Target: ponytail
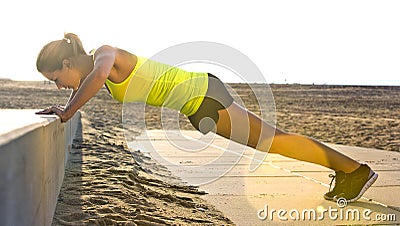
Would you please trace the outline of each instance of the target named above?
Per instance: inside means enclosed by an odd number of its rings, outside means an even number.
[[[78,36],[72,33],[65,33],[64,35],[64,39],[62,39],[68,43],[66,44],[70,44],[72,48],[72,51],[73,55],[71,56],[86,55],[86,53],[81,42],[81,41]]]
[[[80,40],[78,36],[72,33],[65,33],[63,39],[59,40],[53,41],[44,46],[40,52],[37,59],[36,65],[39,72],[53,72],[62,69],[62,60],[66,59],[81,55],[87,55]]]

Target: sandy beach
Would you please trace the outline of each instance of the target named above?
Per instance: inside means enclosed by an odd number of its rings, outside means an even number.
[[[203,193],[196,188],[180,184],[179,179],[170,174],[166,169],[136,150],[129,150],[124,135],[122,120],[122,104],[113,100],[104,88],[82,108],[82,133],[80,138],[76,139],[59,198],[54,218],[53,225],[228,225],[233,223],[213,206],[202,199]],[[271,84],[276,106],[277,126],[289,132],[298,133],[316,138],[324,142],[381,149],[389,151],[400,151],[400,87],[301,85],[283,85]],[[0,81],[0,108],[32,109],[41,109],[51,105],[62,104],[66,102],[71,91],[57,90],[55,85],[42,82],[28,82]],[[258,109],[254,96],[250,95],[249,88],[243,84],[230,84],[237,94],[235,97],[243,100],[245,107],[257,113]],[[147,129],[163,129],[160,125],[160,108],[147,107]],[[186,117],[180,116],[180,125],[182,129],[193,129]],[[261,90],[265,85],[258,85]]]

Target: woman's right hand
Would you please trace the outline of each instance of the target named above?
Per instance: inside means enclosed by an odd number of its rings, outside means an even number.
[[[57,112],[61,112],[64,111],[64,107],[60,105],[56,106],[53,106],[46,108],[45,109],[38,112],[35,112],[35,114],[55,114],[53,113],[57,114]]]

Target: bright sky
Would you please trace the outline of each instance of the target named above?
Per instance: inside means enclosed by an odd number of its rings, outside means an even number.
[[[172,0],[147,0],[139,1],[65,0],[61,1],[51,0],[5,0],[0,3],[0,21],[1,25],[0,48],[0,77],[7,77],[16,80],[41,80],[45,79],[36,71],[36,57],[42,46],[50,41],[63,38],[63,32],[72,32],[79,35],[87,51],[105,44],[116,46],[127,50],[139,55],[149,57],[164,49],[177,44],[195,41],[208,41],[221,43],[233,47],[249,57],[259,68],[268,82],[279,83],[330,84],[385,85],[400,85],[400,1],[371,1],[365,0],[353,1],[349,0],[325,1],[321,0],[309,1],[245,1],[223,0],[184,1]],[[217,75],[227,82],[233,80],[223,73]]]

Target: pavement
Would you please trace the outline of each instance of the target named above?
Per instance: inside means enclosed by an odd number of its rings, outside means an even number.
[[[392,152],[375,149],[338,145],[326,144],[361,162],[366,163],[379,174],[379,178],[358,202],[348,203],[343,200],[339,202],[328,201],[323,198],[323,194],[328,191],[331,178],[327,177],[334,171],[318,165],[295,160],[274,154],[268,154],[255,171],[250,170],[250,163],[254,163],[253,157],[262,155],[262,153],[211,133],[205,136],[196,131],[180,131],[148,130],[128,145],[134,150],[140,150],[168,168],[173,174],[181,178],[183,183],[197,186],[208,194],[201,196],[221,211],[237,225],[346,225],[350,224],[373,225],[400,225],[400,152]]]

